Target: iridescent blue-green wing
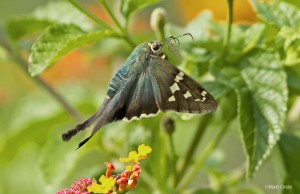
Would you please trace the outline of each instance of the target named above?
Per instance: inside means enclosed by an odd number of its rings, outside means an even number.
[[[158,113],[158,107],[155,100],[151,78],[149,73],[149,69],[142,69],[135,69],[131,71],[125,75],[120,71],[116,74],[109,85],[106,99],[108,101],[106,105],[104,110],[110,118],[104,120],[114,121],[124,119],[130,120],[132,119],[136,119],[140,117]]]
[[[130,92],[130,94],[123,108],[124,109],[124,113],[123,117],[129,120],[133,119],[137,119],[141,117],[145,117],[153,115],[157,113],[159,109],[156,103],[152,84],[151,80],[150,75],[147,70],[139,74],[139,76],[135,83],[135,85]]]
[[[217,108],[217,103],[211,94],[191,78],[182,71],[172,65],[166,60],[162,58],[158,57],[152,56],[150,60],[151,67],[152,71],[151,76],[153,88],[154,93],[156,101],[160,110],[164,112],[169,111],[173,111],[191,113],[209,113],[214,112]]]
[[[125,76],[122,81],[114,77],[110,85],[107,95],[108,95],[101,107],[99,111],[100,112],[99,118],[96,122],[96,124],[93,129],[91,136],[80,142],[78,148],[85,144],[101,127],[109,123],[122,119],[131,120],[154,115],[159,111],[159,109],[156,103],[153,87],[149,72],[139,72],[131,73],[131,75],[125,79]],[[114,76],[118,76],[118,72],[117,74]]]
[[[115,121],[124,119],[128,120],[137,119],[141,117],[145,117],[155,115],[159,110],[155,98],[152,83],[150,76],[149,71],[141,71],[127,72],[120,69],[113,78],[109,85],[107,95],[102,105],[96,114],[83,123],[78,125],[73,129],[69,130],[67,133],[63,134],[63,139],[67,141],[78,132],[83,130],[88,127],[93,123],[95,123],[91,136],[80,142],[78,148],[85,144],[100,128],[107,124]]]
[[[97,112],[92,116],[82,123],[78,124],[75,128],[69,130],[61,136],[65,142],[69,140],[79,132],[84,130],[92,125],[96,123],[94,127],[93,134],[104,125],[114,121],[122,119],[122,108],[126,102],[126,101],[130,95],[130,91],[134,88],[135,82],[137,78],[137,72],[132,72],[129,68],[132,64],[136,62],[134,59],[129,61],[120,69],[118,71],[114,76],[111,81],[107,90],[107,94],[101,106]],[[87,141],[85,139],[84,143]]]

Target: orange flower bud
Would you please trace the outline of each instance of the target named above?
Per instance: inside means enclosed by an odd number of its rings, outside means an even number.
[[[128,183],[127,189],[130,190],[134,188],[137,184],[137,180],[135,179],[133,180],[129,180]]]
[[[135,171],[131,174],[130,179],[137,179],[139,177],[141,170],[136,170],[138,171]]]
[[[130,171],[126,170],[121,173],[121,177],[125,178],[129,178],[128,177],[130,173]]]
[[[116,169],[115,168],[113,164],[109,162],[105,162],[105,164],[107,168],[106,172],[106,176],[107,178],[111,176],[112,175],[112,171]]]
[[[140,170],[140,163],[136,163],[136,165],[135,163],[132,169],[133,173],[135,171]]]

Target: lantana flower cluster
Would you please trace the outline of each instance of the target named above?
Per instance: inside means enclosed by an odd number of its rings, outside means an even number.
[[[143,144],[138,147],[138,151],[132,151],[128,154],[128,158],[119,158],[120,162],[127,163],[126,169],[120,174],[112,175],[115,168],[113,164],[109,162],[105,162],[106,168],[106,174],[101,176],[99,180],[99,184],[94,180],[82,178],[78,180],[84,180],[84,184],[79,184],[76,182],[73,184],[71,189],[65,189],[56,193],[57,194],[87,194],[91,193],[100,194],[122,194],[127,192],[133,189],[137,185],[139,176],[141,172],[140,165],[140,160],[147,158],[147,155],[152,152],[152,148]]]
[[[72,185],[70,189],[65,189],[58,192],[55,194],[89,194],[88,190],[87,189],[88,186],[92,185],[93,182],[96,182],[96,180],[93,180],[89,178],[82,178],[77,180],[76,180]]]

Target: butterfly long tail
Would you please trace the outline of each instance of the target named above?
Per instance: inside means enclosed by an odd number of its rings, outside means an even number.
[[[91,139],[94,134],[105,125],[110,122],[114,120],[111,120],[105,116],[103,114],[102,117],[97,121],[95,126],[94,127],[91,135],[79,143],[78,147],[76,148],[78,149],[84,145],[87,141]]]
[[[71,129],[65,133],[63,134],[62,135],[63,142],[64,141],[68,141],[79,132],[84,130],[93,124],[95,120],[99,117],[100,111],[100,110],[98,111],[92,116],[88,119],[82,123],[77,125],[75,128]]]
[[[91,135],[87,138],[80,142],[76,150],[83,146],[88,140],[92,138],[93,134]]]
[[[90,139],[91,139],[94,134],[102,127],[107,124],[116,120],[115,118],[115,114],[118,110],[118,109],[114,102],[113,104],[107,107],[108,103],[110,103],[110,99],[105,99],[105,100],[99,110],[93,115],[88,119],[74,128],[68,131],[62,135],[62,139],[65,141],[69,140],[79,132],[84,130],[89,127],[93,124],[95,123],[95,126],[93,127],[92,134],[81,142],[79,144],[77,149],[78,149],[82,146]]]

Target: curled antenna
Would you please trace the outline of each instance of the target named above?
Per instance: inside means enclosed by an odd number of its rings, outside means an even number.
[[[161,41],[159,42],[163,45],[167,45],[166,44],[173,40],[176,46],[172,45],[174,44],[168,45],[168,49],[171,51],[177,51],[179,49],[180,43],[179,39],[177,38],[188,35],[194,40],[193,36],[189,33],[185,33],[185,34],[174,37],[175,36],[171,36],[165,39],[164,39]]]

